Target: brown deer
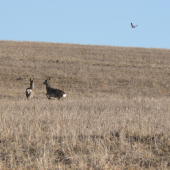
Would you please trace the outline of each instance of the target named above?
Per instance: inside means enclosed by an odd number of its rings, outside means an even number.
[[[53,97],[58,98],[59,101],[61,97],[62,98],[66,97],[66,93],[61,90],[52,88],[50,87],[48,82],[50,79],[51,78],[47,78],[47,80],[44,80],[46,81],[42,84],[46,85],[46,91],[47,91],[46,95],[48,99],[52,99],[50,98]]]
[[[33,98],[34,94],[34,78],[32,81],[30,77],[30,87],[26,89],[26,95],[27,99],[29,99]]]

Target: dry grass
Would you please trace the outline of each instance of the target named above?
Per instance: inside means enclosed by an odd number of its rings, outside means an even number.
[[[129,48],[119,47],[95,46],[88,46],[64,44],[25,42],[0,41],[0,106],[1,110],[0,121],[0,169],[32,169],[138,169],[170,169],[170,116],[169,112],[170,108],[169,104],[170,80],[170,50],[160,49]],[[51,84],[55,87],[65,91],[67,94],[67,98],[61,101],[55,100],[48,100],[45,95],[45,86],[42,84],[49,75],[52,79]],[[35,78],[35,95],[33,100],[27,100],[25,94],[25,90],[29,85],[29,78]]]

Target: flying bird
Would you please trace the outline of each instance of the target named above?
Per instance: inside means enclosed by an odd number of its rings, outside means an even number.
[[[135,26],[131,23],[132,28],[134,28],[138,25]]]

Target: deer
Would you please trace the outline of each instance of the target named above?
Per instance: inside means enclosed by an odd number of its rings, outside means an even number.
[[[50,97],[58,98],[59,101],[60,99],[66,97],[66,93],[61,90],[57,89],[55,89],[49,86],[49,82],[50,78],[47,78],[43,84],[46,85],[46,93],[47,91],[46,95],[49,100],[52,98]]]
[[[30,87],[26,89],[26,95],[27,99],[29,99],[33,98],[34,94],[34,78],[33,81],[30,77]]]
[[[134,28],[138,25],[135,26],[131,23],[132,28]]]

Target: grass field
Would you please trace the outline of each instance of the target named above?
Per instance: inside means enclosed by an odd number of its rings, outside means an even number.
[[[0,41],[0,148],[0,169],[7,170],[12,169],[19,170],[23,169],[34,170],[38,169],[42,170],[65,169],[93,169],[97,170],[110,169],[170,169],[170,96],[170,50],[164,49],[119,47],[50,43],[28,42]],[[62,100],[48,100],[46,96],[46,90],[43,83],[47,77],[51,77],[51,86],[63,90],[68,96]],[[35,78],[35,94],[33,100],[26,100],[25,89],[29,86],[29,78]]]

